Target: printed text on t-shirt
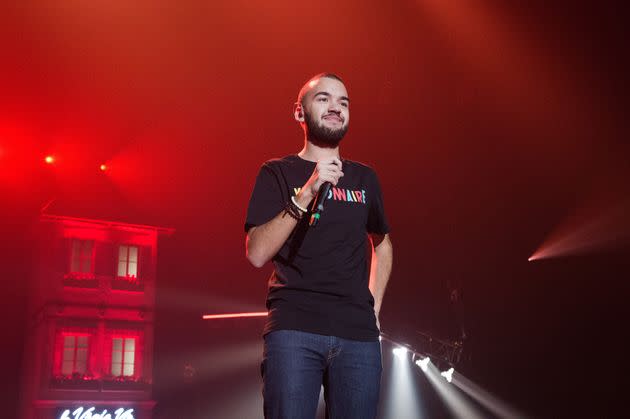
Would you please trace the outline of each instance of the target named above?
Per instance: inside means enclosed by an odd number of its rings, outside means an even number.
[[[336,201],[342,201],[359,203],[366,204],[366,190],[351,190],[342,188],[332,187],[328,195],[327,199],[332,199]],[[298,187],[294,189],[294,195],[297,195],[302,188]]]

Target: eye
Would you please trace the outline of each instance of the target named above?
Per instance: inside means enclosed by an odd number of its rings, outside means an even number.
[[[321,97],[321,95],[318,99],[318,101],[323,102],[327,101],[327,98],[325,97]]]
[[[348,108],[349,104],[345,102],[342,102],[341,105],[342,106],[346,108]]]

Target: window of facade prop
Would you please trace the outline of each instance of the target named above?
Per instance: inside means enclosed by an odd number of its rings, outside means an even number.
[[[121,376],[134,376],[136,338],[130,337],[114,337],[112,344],[112,353],[111,374],[116,377]]]
[[[87,370],[88,360],[88,354],[89,336],[85,335],[63,335],[63,353],[62,358],[61,373],[66,376],[74,374],[74,373],[85,374]]]
[[[118,266],[118,272],[117,276],[123,278],[137,279],[138,270],[138,246],[122,245],[119,247]]]
[[[90,240],[86,240],[72,239],[70,272],[77,274],[93,274],[94,247],[94,242]]]

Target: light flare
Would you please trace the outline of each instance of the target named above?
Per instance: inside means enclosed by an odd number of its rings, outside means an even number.
[[[425,358],[421,360],[418,360],[415,362],[417,366],[419,366],[423,372],[427,372],[428,370],[428,366],[430,362],[430,358],[428,357]]]
[[[407,348],[403,347],[397,347],[392,350],[392,351],[394,355],[400,358],[404,358],[406,355],[408,351]]]
[[[260,317],[264,317],[268,315],[268,312],[245,312],[239,313],[217,314],[208,314],[201,316],[205,320],[223,319],[238,318]]]
[[[443,377],[450,383],[452,382],[452,377],[454,372],[454,368],[451,367],[451,368],[446,371],[441,372],[440,376],[441,375]]]

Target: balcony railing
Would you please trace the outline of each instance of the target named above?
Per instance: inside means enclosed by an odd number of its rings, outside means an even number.
[[[151,391],[152,382],[142,377],[116,377],[110,376],[96,377],[88,375],[76,374],[69,376],[56,376],[51,379],[50,388],[57,390],[77,390],[100,391]]]
[[[74,272],[72,273],[68,273],[63,276],[63,285],[66,286],[82,288],[98,288],[99,284],[99,281],[93,273],[86,273]]]
[[[140,292],[144,291],[144,282],[138,278],[134,276],[124,276],[126,277],[116,276],[111,281],[111,287],[113,290],[136,291]]]
[[[123,291],[140,292],[144,292],[145,288],[145,281],[134,276],[112,276],[96,275],[92,273],[67,273],[63,275],[62,282],[65,287],[81,288],[88,289],[96,289],[100,288]]]

